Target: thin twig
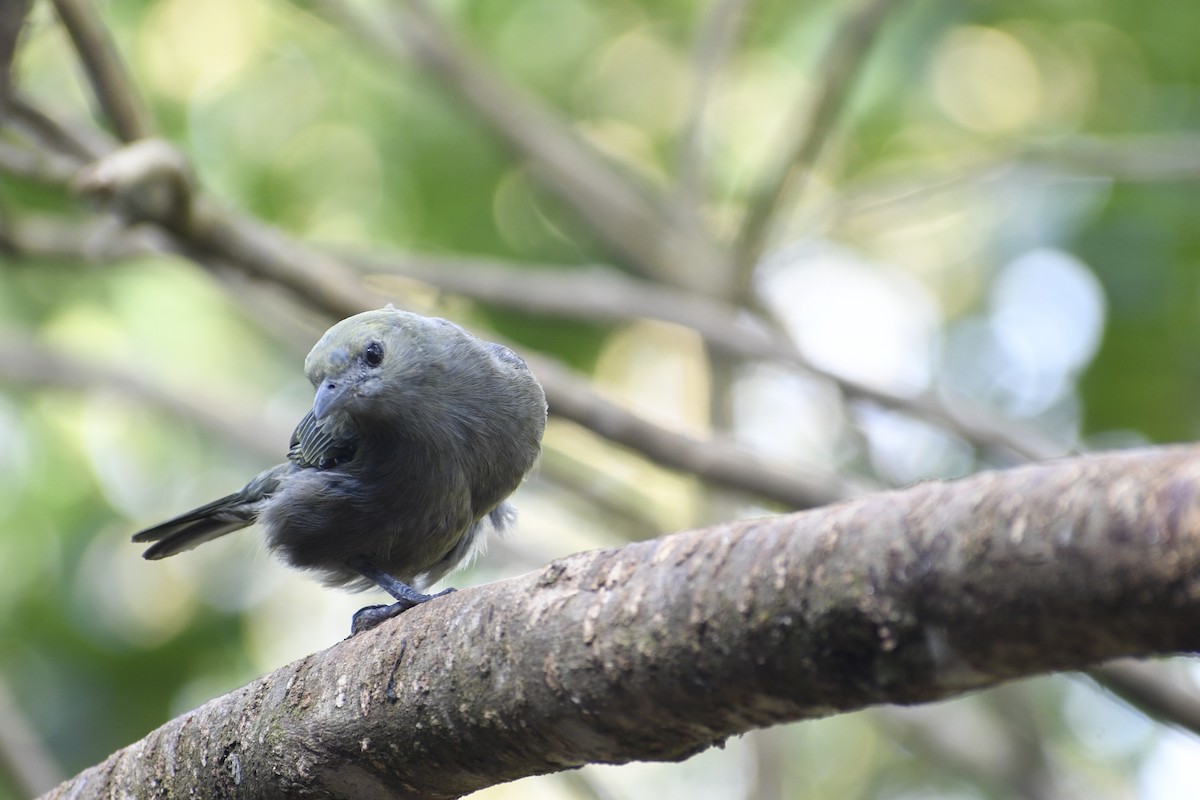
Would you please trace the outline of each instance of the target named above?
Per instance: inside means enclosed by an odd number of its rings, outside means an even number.
[[[117,145],[108,135],[96,128],[65,123],[47,114],[18,93],[11,98],[11,117],[7,122],[14,128],[23,132],[30,140],[55,153],[73,158],[83,163],[98,158],[112,150]]]
[[[114,42],[90,0],[52,0],[56,13],[71,39],[97,100],[122,140],[128,142],[154,135],[154,128],[151,116],[130,78]]]
[[[1200,178],[1200,137],[1193,134],[1155,135],[1100,137],[1073,137],[1067,141],[1051,141],[1037,142],[1014,151],[1011,158],[1021,163],[1044,166],[1070,173],[1111,177],[1130,182],[1194,182]]]
[[[1080,177],[1135,183],[1193,183],[1200,179],[1200,135],[1182,134],[1102,137],[1073,137],[1065,141],[1034,142],[949,162],[944,154],[933,154],[929,161],[909,165],[902,173],[881,178],[873,178],[848,185],[826,206],[813,213],[812,217],[838,219],[867,214],[876,214],[894,207],[908,208],[946,192],[977,189],[988,183],[1012,177],[1025,169],[1035,180],[1068,180]]]
[[[754,271],[767,243],[772,223],[785,204],[794,202],[799,186],[815,166],[851,97],[855,81],[860,73],[875,37],[885,17],[897,0],[867,0],[847,15],[835,34],[822,60],[819,72],[824,78],[811,101],[807,96],[802,100],[795,124],[787,127],[803,131],[794,140],[782,162],[772,168],[768,179],[749,201],[746,216],[734,249],[735,284],[738,298],[749,296]]]
[[[713,94],[719,76],[737,39],[749,0],[712,0],[696,39],[693,57],[693,83],[688,113],[680,139],[677,171],[679,176],[675,194],[675,205],[686,219],[694,220],[703,201],[706,178],[707,155],[705,144]]]

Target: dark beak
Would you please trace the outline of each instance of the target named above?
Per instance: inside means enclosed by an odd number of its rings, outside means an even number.
[[[347,392],[350,387],[350,383],[346,381],[337,381],[327,380],[322,382],[316,391],[312,410],[315,418],[320,421],[329,413],[341,405]]]

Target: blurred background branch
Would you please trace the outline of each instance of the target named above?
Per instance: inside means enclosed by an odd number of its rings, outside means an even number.
[[[143,202],[165,170],[186,170],[185,166],[163,165],[160,147],[147,159],[138,154],[150,152],[150,142],[141,142],[133,149],[117,150],[91,165],[82,165],[76,185],[114,211],[129,216],[131,225],[146,221],[160,223],[165,234],[176,237],[172,250],[214,269],[221,264],[244,270],[256,277],[288,288],[334,320],[395,300],[395,296],[369,289],[337,259],[292,241],[252,219],[226,211],[200,196],[163,199],[152,207]],[[793,507],[811,507],[848,496],[853,491],[832,475],[788,475],[753,456],[716,441],[707,442],[657,426],[606,401],[560,367],[529,357],[546,389],[554,412],[666,465]],[[57,184],[65,177],[61,170],[48,170],[39,165],[24,174]],[[180,175],[173,180],[174,192],[193,192],[190,180]],[[169,208],[178,205],[191,208],[189,220],[175,220]]]
[[[810,175],[830,139],[845,106],[852,99],[854,84],[864,66],[872,44],[887,15],[897,3],[893,0],[866,0],[851,10],[835,32],[817,71],[822,80],[815,93],[805,92],[791,118],[796,121],[786,126],[790,143],[778,165],[773,168],[747,203],[746,218],[742,224],[736,245],[735,266],[737,277],[734,294],[743,299],[749,296],[755,272],[764,252],[772,223],[781,211],[796,201],[798,192]]]
[[[176,415],[196,422],[214,436],[225,439],[230,447],[243,448],[269,459],[278,458],[279,442],[291,435],[291,427],[280,423],[266,428],[257,416],[246,409],[233,409],[229,403],[198,395],[194,389],[186,393],[172,391],[154,383],[136,370],[101,366],[56,351],[19,333],[0,331],[0,381],[30,387],[50,387],[80,391],[97,388],[126,394]]]
[[[137,93],[107,29],[94,4],[88,0],[53,0],[54,9],[65,30],[70,37],[95,97],[122,140],[129,142],[150,136],[154,131],[150,115]]]
[[[498,77],[501,73],[484,62],[459,41],[424,0],[405,0],[397,5],[394,21],[363,19],[342,0],[315,0],[314,5],[328,18],[393,60],[404,61],[412,57],[483,119],[489,129],[530,162],[536,174],[593,225],[595,231],[635,269],[667,282],[695,287],[698,280],[721,274],[712,242],[689,239],[668,217],[662,199],[648,186],[617,170],[534,98]]]
[[[0,675],[0,774],[11,776],[19,791],[26,796],[38,795],[54,787],[67,777],[43,744],[37,733],[18,707],[5,681]]]
[[[29,4],[29,0],[15,0],[0,7],[0,122],[7,116],[8,98],[11,90],[13,61]]]

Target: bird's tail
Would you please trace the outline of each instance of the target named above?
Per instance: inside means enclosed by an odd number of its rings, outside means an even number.
[[[131,538],[134,543],[154,542],[143,554],[144,558],[154,560],[164,558],[193,548],[203,543],[252,524],[256,516],[256,511],[244,490],[212,502],[159,524],[140,531]]]
[[[191,549],[203,543],[248,526],[256,520],[261,504],[277,490],[282,475],[290,469],[289,465],[283,464],[267,470],[257,476],[241,490],[134,534],[132,541],[137,543],[154,542],[143,554],[145,559],[158,560]]]

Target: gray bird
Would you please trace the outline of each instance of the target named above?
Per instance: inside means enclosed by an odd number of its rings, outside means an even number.
[[[352,634],[367,629],[433,597],[420,591],[475,555],[490,530],[504,531],[516,516],[507,499],[538,459],[546,418],[545,394],[523,359],[502,345],[483,342],[451,322],[386,307],[347,318],[328,330],[305,359],[305,373],[316,390],[313,405],[292,434],[287,462],[266,470],[239,491],[133,535],[133,542],[155,542],[143,553],[146,559],[162,559],[257,522],[264,527],[268,546],[292,566],[316,572],[325,584],[359,591],[377,585],[397,600],[393,605],[365,607],[354,616]]]

